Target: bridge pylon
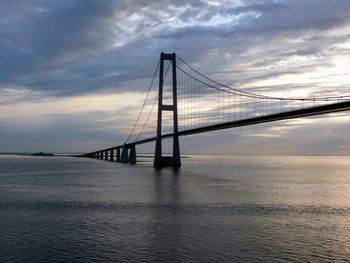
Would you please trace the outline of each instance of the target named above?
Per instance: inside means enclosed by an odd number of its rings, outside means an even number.
[[[181,167],[180,151],[178,134],[178,125],[177,102],[177,89],[176,66],[176,54],[174,53],[170,54],[161,52],[160,57],[159,80],[158,112],[157,127],[157,133],[155,150],[154,161],[153,166],[158,169],[165,167],[170,167],[177,168]],[[173,156],[162,156],[162,111],[172,111],[173,113]],[[163,104],[163,92],[164,70],[164,61],[166,60],[171,61],[172,67],[172,105],[167,105]]]

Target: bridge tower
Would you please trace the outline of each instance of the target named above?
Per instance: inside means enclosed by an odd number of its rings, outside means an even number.
[[[177,103],[177,89],[176,66],[176,54],[174,53],[170,54],[161,52],[160,57],[159,82],[158,112],[157,127],[157,134],[155,150],[154,162],[153,166],[158,169],[164,167],[170,167],[177,168],[181,167],[180,153],[178,133],[178,126]],[[169,111],[173,112],[173,156],[162,156],[162,111]],[[163,104],[163,91],[164,69],[164,61],[171,61],[172,71],[172,105],[167,105]]]

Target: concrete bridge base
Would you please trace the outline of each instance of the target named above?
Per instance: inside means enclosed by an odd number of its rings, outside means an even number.
[[[130,145],[128,146],[124,145],[122,150],[122,154],[120,160],[123,164],[124,163],[136,164],[137,160],[136,152],[136,148],[135,145]]]
[[[119,162],[121,161],[120,153],[120,149],[118,147],[117,152],[116,161]]]

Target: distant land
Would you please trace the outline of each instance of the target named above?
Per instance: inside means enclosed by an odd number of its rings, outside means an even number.
[[[34,153],[25,153],[21,152],[23,153],[7,152],[0,152],[0,155],[13,155],[30,156],[55,156],[55,154],[51,153],[40,152]]]
[[[54,154],[53,153],[49,153],[40,152],[31,154],[29,155],[33,156],[54,156]]]

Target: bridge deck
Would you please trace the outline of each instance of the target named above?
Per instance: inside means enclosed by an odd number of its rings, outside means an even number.
[[[181,131],[177,133],[178,136],[184,136],[219,130],[231,128],[251,125],[270,122],[290,119],[331,113],[345,111],[350,110],[350,101],[345,101],[347,102],[342,102],[309,108],[286,112],[268,115],[234,121],[218,124],[197,128]],[[149,142],[156,141],[156,137],[152,137],[150,138],[131,143],[126,144],[127,147],[134,145],[144,144]],[[123,145],[119,145],[113,147],[93,152],[91,153],[97,153],[97,152],[114,150],[123,148]],[[169,138],[176,135],[173,133],[162,135],[162,138]]]

